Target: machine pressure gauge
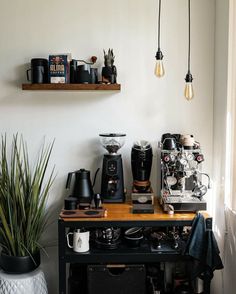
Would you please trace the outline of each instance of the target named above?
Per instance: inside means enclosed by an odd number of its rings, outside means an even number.
[[[172,176],[167,176],[166,180],[169,186],[172,186],[176,184],[177,182],[177,181],[176,177]]]
[[[194,154],[190,153],[189,153],[186,155],[187,159],[188,161],[189,159],[189,161],[194,159]]]

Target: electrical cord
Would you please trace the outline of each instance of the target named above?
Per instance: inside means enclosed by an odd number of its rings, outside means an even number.
[[[190,4],[190,0],[188,0],[188,18],[189,22],[188,27],[188,32],[189,30],[188,35],[189,39],[188,44],[188,72],[190,72],[190,55],[191,51],[190,53],[191,47],[190,48],[191,40],[191,19],[190,15],[191,9]]]
[[[158,50],[160,50],[160,29],[161,23],[160,25],[161,11],[161,0],[159,0],[159,4],[158,17]]]

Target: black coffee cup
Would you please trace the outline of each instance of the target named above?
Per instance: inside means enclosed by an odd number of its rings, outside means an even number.
[[[26,71],[27,75],[27,80],[32,82],[33,83],[37,83],[41,84],[44,83],[48,83],[48,60],[43,58],[35,58],[31,59],[31,68]],[[29,76],[29,71],[31,71],[31,79]]]

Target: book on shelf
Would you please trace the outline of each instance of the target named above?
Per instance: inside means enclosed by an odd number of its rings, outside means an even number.
[[[71,54],[67,53],[63,54],[55,54],[49,55],[49,82],[52,83],[69,83],[70,81],[70,75],[69,77],[70,72],[70,68]]]

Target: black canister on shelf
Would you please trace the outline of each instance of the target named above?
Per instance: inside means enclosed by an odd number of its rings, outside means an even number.
[[[81,84],[87,84],[91,83],[91,78],[90,71],[91,73],[91,68],[90,64],[84,63],[86,64],[78,65],[77,68],[77,73],[76,71],[77,77],[77,82]]]
[[[48,78],[48,60],[43,58],[35,58],[31,59],[31,68],[26,71],[27,75],[27,80],[32,82],[33,83],[37,83],[41,84],[44,83],[48,83],[49,79]],[[31,72],[31,77],[30,79],[29,72],[30,70]]]
[[[77,83],[77,60],[73,59],[72,59],[70,63],[70,83]]]

